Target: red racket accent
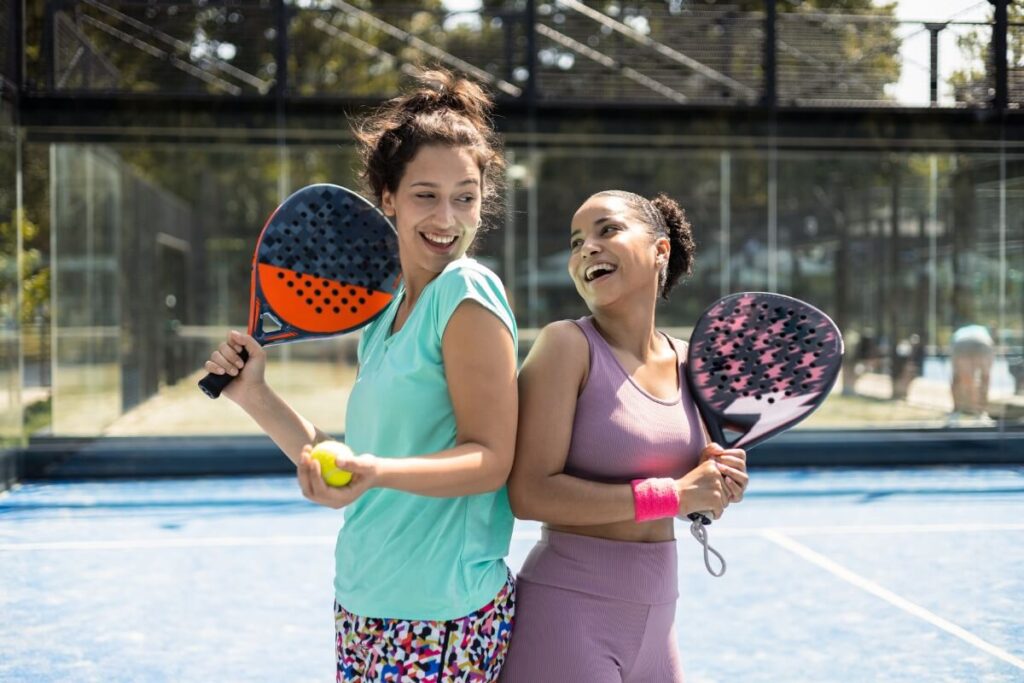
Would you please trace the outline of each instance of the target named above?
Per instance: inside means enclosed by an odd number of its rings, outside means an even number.
[[[293,326],[309,332],[323,334],[342,329],[351,329],[368,319],[372,319],[386,307],[394,296],[389,292],[375,291],[359,286],[337,281],[328,280],[286,269],[260,264],[257,268],[263,296],[268,307]]]

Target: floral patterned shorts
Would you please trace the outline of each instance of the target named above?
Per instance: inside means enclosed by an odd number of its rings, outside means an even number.
[[[476,682],[496,681],[507,652],[515,610],[515,583],[510,575],[507,583],[490,603],[470,614],[460,618],[444,621],[410,620],[363,617],[350,613],[335,602],[337,683]]]

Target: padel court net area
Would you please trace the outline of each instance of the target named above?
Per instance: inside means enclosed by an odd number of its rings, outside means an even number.
[[[754,462],[748,498],[711,527],[711,542],[728,560],[727,574],[718,580],[705,572],[700,547],[677,521],[680,589],[676,626],[688,681],[702,683],[721,681],[1023,681],[1024,673],[1024,467],[889,469],[758,469]],[[62,682],[117,681],[333,681],[332,598],[333,544],[341,514],[304,501],[292,476],[23,483],[0,497],[0,681]],[[508,563],[517,570],[541,532],[536,523],[517,522]]]

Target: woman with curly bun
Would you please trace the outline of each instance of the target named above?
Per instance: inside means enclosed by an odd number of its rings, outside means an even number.
[[[389,102],[355,126],[368,190],[397,229],[403,285],[387,309],[363,331],[358,350],[360,368],[346,408],[346,443],[358,456],[337,458],[337,466],[354,474],[349,485],[335,489],[322,482],[318,463],[309,457],[312,445],[331,438],[285,404],[264,381],[265,353],[250,336],[233,331],[205,365],[211,371],[239,376],[224,393],[246,410],[296,464],[302,492],[314,502],[346,512],[336,547],[335,606],[337,681],[495,681],[507,650],[514,610],[514,583],[505,564],[513,525],[505,484],[513,459],[517,412],[516,363],[517,328],[501,282],[493,272],[466,255],[495,196],[503,160],[489,120],[490,100],[477,85],[444,72],[427,72],[417,88]],[[244,364],[238,355],[243,347],[250,357]]]
[[[516,627],[501,680],[510,682],[557,681],[564,683],[672,682],[684,680],[673,624],[678,593],[673,517],[708,510],[717,518],[729,503],[740,501],[747,483],[745,452],[709,444],[683,376],[687,344],[655,329],[655,305],[692,267],[695,249],[691,228],[678,204],[663,194],[651,200],[629,192],[607,191],[592,195],[576,213],[571,224],[569,274],[592,315],[580,319],[553,323],[542,330],[520,372],[520,421],[515,463],[508,487],[515,516],[544,522],[541,541],[534,546],[518,575]]]

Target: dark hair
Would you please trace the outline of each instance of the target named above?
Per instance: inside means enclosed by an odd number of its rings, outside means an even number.
[[[381,204],[384,190],[395,193],[410,161],[422,146],[466,147],[472,151],[481,173],[482,213],[487,216],[495,212],[504,163],[500,144],[490,122],[491,98],[478,84],[442,69],[433,69],[417,74],[418,87],[388,101],[375,111],[353,124],[363,168],[361,177],[369,193]]]
[[[661,274],[659,295],[667,301],[669,292],[682,277],[691,274],[695,258],[696,246],[690,223],[686,219],[684,210],[675,200],[661,192],[651,200],[631,192],[616,190],[597,192],[594,196],[612,196],[623,200],[648,227],[651,234],[656,238],[667,237],[670,243],[670,251],[668,264]]]

